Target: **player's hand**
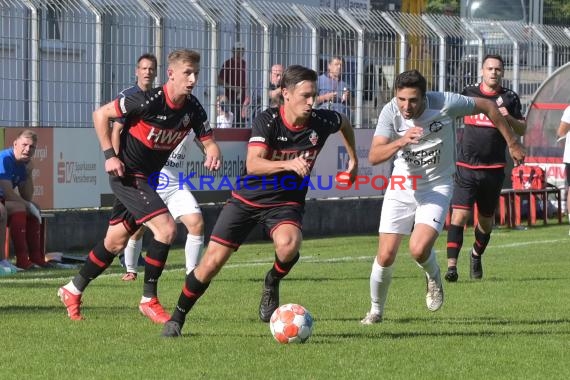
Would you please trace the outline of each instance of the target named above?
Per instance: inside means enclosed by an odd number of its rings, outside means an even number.
[[[111,157],[105,161],[105,171],[110,175],[114,176],[123,177],[125,173],[125,169],[124,164],[118,157]]]
[[[210,155],[206,155],[206,158],[204,162],[204,167],[208,170],[212,171],[216,171],[220,169],[221,165],[222,162],[221,157]]]
[[[352,161],[354,160],[349,160],[347,171],[347,172],[349,175],[349,179],[350,183],[353,183],[355,181],[356,177],[358,174],[358,162]]]
[[[513,142],[509,147],[509,152],[514,162],[515,166],[520,165],[523,163],[526,155],[526,151],[524,147],[518,142]]]
[[[308,152],[305,152],[305,154],[297,157],[285,162],[287,162],[287,171],[292,171],[301,177],[304,177],[310,175],[310,163],[306,160],[306,156],[308,156]]]
[[[419,127],[413,127],[409,129],[408,129],[402,138],[403,142],[404,142],[404,146],[406,146],[410,144],[417,144],[421,141],[420,140],[423,135],[423,128]]]

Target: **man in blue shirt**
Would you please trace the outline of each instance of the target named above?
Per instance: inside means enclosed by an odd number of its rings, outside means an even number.
[[[328,63],[328,72],[319,76],[317,85],[318,89],[318,95],[316,101],[317,107],[315,108],[333,110],[345,115],[350,119],[350,89],[347,83],[341,80],[343,62],[342,58],[338,56],[333,56]]]
[[[12,147],[0,151],[0,191],[3,195],[8,214],[11,238],[13,242],[16,258],[16,266],[24,270],[47,266],[45,259],[45,254],[40,244],[40,227],[41,219],[37,207],[31,202],[34,188],[32,175],[33,167],[32,159],[35,152],[37,141],[37,133],[27,129],[19,133]]]

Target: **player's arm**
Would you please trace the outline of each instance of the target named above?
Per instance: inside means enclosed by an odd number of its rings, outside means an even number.
[[[566,135],[570,130],[570,123],[567,123],[563,121],[561,121],[557,131],[557,135],[559,138],[562,137],[566,136]]]
[[[349,161],[347,171],[350,176],[350,182],[354,181],[358,173],[358,158],[356,152],[355,140],[355,136],[354,131],[350,122],[345,115],[341,115],[342,120],[340,130],[343,142],[349,156]]]
[[[221,155],[221,151],[219,147],[213,138],[205,140],[201,142],[204,148],[204,152],[206,157],[204,165],[208,170],[218,170],[221,166],[222,160]]]
[[[484,113],[492,121],[494,125],[500,132],[507,143],[511,156],[516,163],[522,163],[526,154],[525,150],[518,140],[518,137],[508,123],[497,107],[495,103],[487,99],[481,98],[474,98],[475,104],[473,114]]]
[[[518,119],[509,114],[505,107],[500,107],[499,110],[505,118],[510,126],[517,135],[522,136],[526,133],[526,121],[522,120],[518,120]]]
[[[93,117],[94,127],[101,147],[105,156],[105,168],[106,172],[112,175],[123,176],[124,174],[124,164],[116,156],[112,143],[111,130],[109,127],[109,120],[123,116],[119,112],[115,107],[115,100],[100,107],[93,112]]]
[[[405,135],[392,141],[391,138],[380,135],[374,135],[368,157],[369,161],[373,166],[389,160],[400,150],[411,144],[418,144],[423,133],[423,128],[416,127],[408,129]]]
[[[268,149],[266,146],[260,145],[254,145],[250,144],[248,147],[246,161],[247,174],[256,176],[271,175],[286,171],[290,171],[294,172],[300,176],[304,177],[310,174],[310,164],[302,155],[290,160],[277,160],[275,161],[267,159]]]
[[[115,120],[112,124],[112,128],[111,137],[112,145],[115,152],[117,154],[119,153],[120,141],[120,137],[122,130],[124,126],[123,124],[116,121]]]

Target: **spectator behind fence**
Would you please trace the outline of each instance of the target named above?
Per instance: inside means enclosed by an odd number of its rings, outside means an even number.
[[[255,119],[255,117],[263,111],[263,98],[266,97],[268,101],[267,107],[279,107],[281,95],[280,83],[283,72],[283,66],[280,64],[276,64],[271,67],[268,90],[264,89],[263,85],[263,81],[260,81],[257,86],[253,91],[251,97],[251,120]]]
[[[234,115],[229,109],[228,101],[225,95],[219,95],[216,100],[216,128],[231,128],[234,120]]]
[[[338,56],[334,56],[329,60],[327,73],[325,73],[319,76],[317,85],[318,87],[318,95],[316,100],[317,108],[333,110],[343,114],[350,118],[350,89],[347,83],[341,80],[341,77],[343,65],[343,59]]]
[[[243,57],[245,49],[244,45],[240,42],[236,42],[232,50],[232,57],[224,62],[218,76],[218,85],[224,86],[224,94],[228,100],[229,111],[233,113],[234,117],[234,121],[233,126],[237,128],[245,128],[247,108],[250,101],[247,95],[247,76],[246,63]]]
[[[570,179],[570,136],[568,135],[570,131],[570,105],[564,111],[561,120],[557,133],[558,138],[565,138],[565,145],[563,157],[563,161],[565,165],[566,187],[567,196],[566,205],[568,212],[570,218]]]
[[[157,59],[155,55],[149,53],[145,53],[138,58],[135,71],[136,83],[120,92],[116,99],[121,99],[139,92],[151,90],[157,74]],[[126,269],[126,273],[122,278],[123,281],[134,281],[137,277],[137,263],[144,265],[144,261],[139,259],[139,255],[142,249],[142,238],[146,229],[143,225],[130,238],[125,248],[122,263]],[[119,154],[121,139],[125,139],[127,135],[122,132],[128,133],[130,126],[125,117],[114,120],[113,124],[112,137],[112,143],[116,154]]]
[[[4,149],[0,153],[0,185],[5,202],[10,230],[10,236],[13,242],[17,267],[25,270],[46,267],[45,254],[40,243],[40,231],[41,217],[38,207],[32,203],[34,186],[32,173],[33,169],[33,159],[37,142],[37,136],[34,131],[27,129],[19,133],[11,148]]]

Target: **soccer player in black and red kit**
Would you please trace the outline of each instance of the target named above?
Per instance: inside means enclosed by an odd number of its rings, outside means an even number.
[[[155,323],[164,323],[171,317],[159,303],[157,293],[157,282],[162,273],[176,230],[175,222],[160,196],[156,193],[153,178],[161,170],[173,149],[192,129],[205,148],[206,157],[204,165],[208,170],[217,170],[220,166],[220,151],[213,138],[206,114],[200,103],[191,93],[196,84],[200,66],[200,55],[194,51],[184,49],[171,52],[168,57],[168,81],[163,86],[115,100],[95,110],[93,118],[98,139],[105,156],[105,171],[110,174],[110,185],[116,197],[106,236],[90,252],[84,265],[76,276],[67,284],[59,289],[58,294],[72,320],[83,320],[80,310],[81,297],[85,288],[111,264],[116,255],[125,247],[130,235],[144,223],[153,233],[153,238],[149,245],[145,260],[145,272],[142,298],[138,309]],[[110,120],[122,117],[128,119],[128,129],[122,132],[118,157],[112,146]]]
[[[484,114],[465,116],[464,121],[465,126],[462,140],[459,145],[453,197],[451,203],[452,209],[451,224],[448,229],[447,251],[448,267],[445,279],[450,282],[458,281],[457,261],[463,242],[464,227],[470,217],[474,203],[477,202],[478,214],[478,224],[474,229],[475,240],[470,257],[470,278],[481,279],[483,275],[482,262],[481,258],[489,242],[494,222],[494,214],[505,176],[504,169],[506,165],[505,151],[506,143],[499,131]],[[488,55],[484,57],[482,71],[482,82],[465,88],[461,94],[468,96],[486,98],[495,102],[500,112],[504,116],[515,133],[521,136],[526,132],[526,126],[521,111],[520,99],[516,93],[509,89],[502,87],[501,83],[504,72],[504,62],[500,55]]]
[[[258,115],[254,121],[246,159],[246,173],[237,182],[231,197],[225,205],[214,226],[208,247],[199,265],[186,276],[185,283],[171,319],[165,324],[162,335],[168,337],[179,337],[187,314],[234,251],[236,251],[256,224],[263,224],[269,232],[275,247],[275,261],[265,278],[259,311],[261,321],[268,322],[272,313],[279,306],[279,282],[288,274],[299,258],[299,250],[302,240],[302,219],[309,175],[319,153],[330,135],[340,130],[350,161],[347,169],[353,181],[357,173],[358,164],[355,149],[354,133],[348,119],[335,111],[313,109],[317,92],[317,72],[295,64],[284,71],[281,82],[282,104],[277,108],[269,108]]]

